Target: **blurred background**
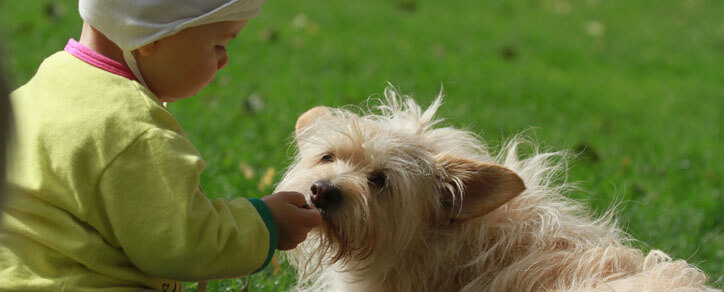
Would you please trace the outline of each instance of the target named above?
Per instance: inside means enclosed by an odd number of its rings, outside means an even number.
[[[388,81],[426,106],[444,87],[445,103],[439,113],[447,125],[465,128],[481,135],[494,149],[509,137],[522,132],[548,150],[568,149],[579,154],[571,163],[567,180],[578,183],[582,190],[568,195],[587,202],[598,215],[617,203],[620,224],[640,241],[636,245],[645,250],[656,248],[695,264],[709,274],[712,286],[724,287],[724,139],[722,114],[724,110],[724,0],[464,0],[434,1],[430,0],[304,1],[275,0],[266,3],[260,16],[249,23],[229,46],[230,62],[207,88],[194,97],[168,105],[207,161],[208,166],[201,183],[211,198],[258,197],[270,194],[293,153],[291,135],[296,117],[310,107],[321,104],[331,106],[355,105],[366,107],[366,99],[379,97]],[[81,24],[75,0],[0,1],[0,33],[12,89],[28,81],[44,58],[62,49],[69,38],[79,38]],[[209,291],[284,291],[294,284],[294,272],[282,257],[263,272],[247,278],[211,282]],[[187,289],[194,292],[197,284],[187,283]]]

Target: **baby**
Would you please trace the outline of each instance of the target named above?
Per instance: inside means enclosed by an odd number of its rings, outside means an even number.
[[[70,40],[64,50],[47,57],[31,80],[10,95],[18,133],[10,147],[7,189],[8,199],[0,221],[0,291],[36,290],[51,291],[137,291],[141,290],[182,291],[184,282],[234,277],[255,272],[266,266],[276,249],[285,250],[296,247],[321,220],[319,211],[306,208],[304,196],[295,192],[279,192],[260,199],[208,200],[200,186],[199,177],[205,166],[204,160],[163,104],[192,96],[207,85],[228,62],[227,45],[260,10],[263,0],[79,0],[79,12],[84,21],[80,41]]]

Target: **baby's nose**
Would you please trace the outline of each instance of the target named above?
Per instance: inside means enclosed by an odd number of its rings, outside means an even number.
[[[316,207],[322,209],[326,209],[332,207],[336,205],[341,201],[342,197],[340,190],[335,185],[328,181],[317,181],[313,183],[311,189],[312,195],[311,197],[312,201]]]

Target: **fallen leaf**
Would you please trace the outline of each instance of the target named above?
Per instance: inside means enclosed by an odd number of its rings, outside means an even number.
[[[274,270],[273,271],[273,275],[278,275],[280,270],[280,263],[279,265],[277,254],[275,253],[272,258],[271,262]]]
[[[297,15],[292,19],[292,27],[295,29],[302,29],[306,27],[309,23],[309,19],[306,14],[302,13]]]
[[[246,179],[250,179],[254,178],[255,175],[254,170],[245,162],[243,161],[239,163],[239,167],[241,171]]]
[[[277,29],[270,27],[265,27],[267,28],[263,28],[260,32],[260,39],[265,42],[270,43],[275,43],[279,38],[279,33]]]
[[[275,173],[275,169],[271,167],[267,168],[260,180],[258,186],[259,191],[262,191],[266,189],[272,185],[273,180]]]
[[[255,93],[253,93],[245,99],[244,104],[244,108],[245,108],[247,112],[253,113],[257,113],[261,112],[264,108],[265,104],[265,99],[262,95]]]
[[[587,34],[593,37],[600,37],[604,35],[605,33],[605,28],[604,24],[598,21],[588,21],[585,26],[585,30]]]

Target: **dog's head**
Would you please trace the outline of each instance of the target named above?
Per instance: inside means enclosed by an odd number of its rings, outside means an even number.
[[[296,123],[296,140],[298,148],[296,159],[276,189],[305,193],[311,205],[321,210],[324,222],[301,248],[331,262],[359,263],[368,260],[378,261],[392,258],[411,244],[423,241],[436,230],[448,228],[488,214],[522,192],[525,188],[522,180],[512,171],[499,165],[481,162],[489,159],[487,152],[477,138],[465,131],[451,128],[432,128],[439,121],[432,119],[441,102],[439,97],[424,113],[408,96],[400,100],[393,89],[387,89],[385,103],[379,107],[381,114],[357,115],[348,110],[316,107],[301,115]]]

